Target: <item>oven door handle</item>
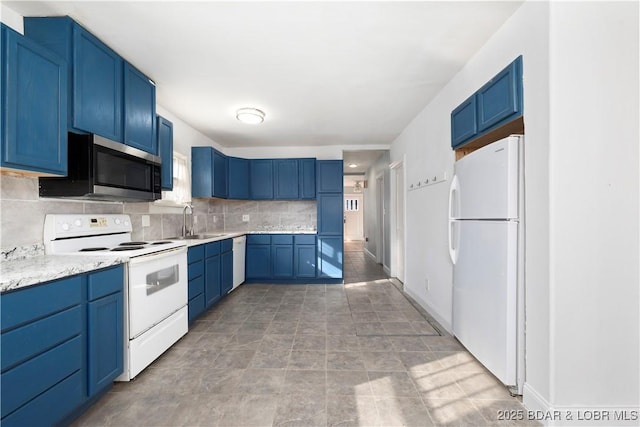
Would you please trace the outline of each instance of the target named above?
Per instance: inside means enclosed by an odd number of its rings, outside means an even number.
[[[175,256],[187,252],[187,247],[182,247],[180,248],[168,249],[164,251],[160,252],[156,252],[151,254],[146,255],[132,258],[129,259],[129,263],[133,265],[145,262],[151,258],[154,260],[158,260],[163,258]]]

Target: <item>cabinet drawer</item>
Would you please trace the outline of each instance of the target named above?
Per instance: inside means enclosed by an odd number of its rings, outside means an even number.
[[[195,278],[203,275],[204,273],[204,263],[203,259],[193,263],[188,264],[188,280],[190,281]]]
[[[88,297],[90,301],[94,300],[113,293],[123,291],[124,274],[121,266],[120,266],[88,275]]]
[[[1,410],[2,414],[8,414],[50,388],[68,376],[81,369],[83,364],[84,344],[84,336],[79,336],[34,358],[2,374],[1,379],[3,390],[11,390],[10,393],[2,393],[1,402]],[[64,400],[65,396],[59,396],[60,401]]]
[[[271,243],[274,245],[289,245],[293,244],[293,235],[272,235],[271,238]]]
[[[227,252],[232,251],[233,247],[233,240],[231,239],[225,239],[220,242],[221,244],[221,252]]]
[[[23,324],[63,310],[81,303],[82,299],[82,276],[76,276],[64,279],[35,286],[2,295],[0,299],[0,324],[3,332]]]
[[[188,285],[188,299],[191,299],[204,292],[204,274],[194,279],[190,279]]]
[[[247,245],[270,245],[271,243],[271,236],[267,234],[259,234],[255,235],[248,235],[247,238]]]
[[[203,259],[204,257],[204,251],[205,245],[201,245],[197,246],[191,247],[188,250],[188,254],[187,256],[189,265],[190,264],[196,262]]]
[[[205,257],[208,258],[220,254],[220,248],[221,246],[219,241],[217,242],[208,243],[205,248]]]
[[[84,401],[84,385],[85,378],[82,371],[78,371],[42,394],[11,414],[2,419],[2,427],[15,427],[49,425],[54,424],[68,415]]]
[[[81,333],[83,320],[82,310],[79,305],[69,309],[2,334],[0,346],[1,350],[1,367],[2,371],[39,354]]]
[[[294,237],[294,241],[296,245],[315,245],[316,241],[316,235],[295,235]]]

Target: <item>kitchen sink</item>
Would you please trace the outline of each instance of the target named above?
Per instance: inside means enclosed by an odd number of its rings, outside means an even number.
[[[186,236],[178,236],[169,238],[168,240],[201,240],[208,239],[225,236],[224,232],[223,234],[198,234]]]

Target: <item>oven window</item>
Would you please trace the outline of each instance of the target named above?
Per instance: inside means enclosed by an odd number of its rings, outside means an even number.
[[[98,150],[96,161],[96,180],[98,185],[111,186],[128,189],[147,191],[152,191],[152,180],[153,166],[140,159],[112,151],[103,148]]]

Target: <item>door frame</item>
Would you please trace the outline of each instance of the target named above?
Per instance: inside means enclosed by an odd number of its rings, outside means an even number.
[[[390,240],[392,244],[390,252],[390,268],[391,276],[404,283],[406,272],[406,195],[404,182],[406,184],[406,154],[402,159],[391,163],[389,166],[390,172],[390,196],[392,203],[390,203]],[[403,222],[402,235],[399,235],[397,231],[397,224],[400,216]],[[398,242],[402,247],[402,257],[395,248],[393,242]],[[399,206],[398,199],[398,192],[402,190],[404,195],[401,206]],[[402,184],[402,188],[398,188],[398,184]]]
[[[384,170],[376,175],[376,215],[377,219],[376,252],[376,262],[384,267],[385,267],[384,260],[385,246],[384,219],[385,221],[384,202],[385,202],[384,193],[385,180],[384,175]]]

